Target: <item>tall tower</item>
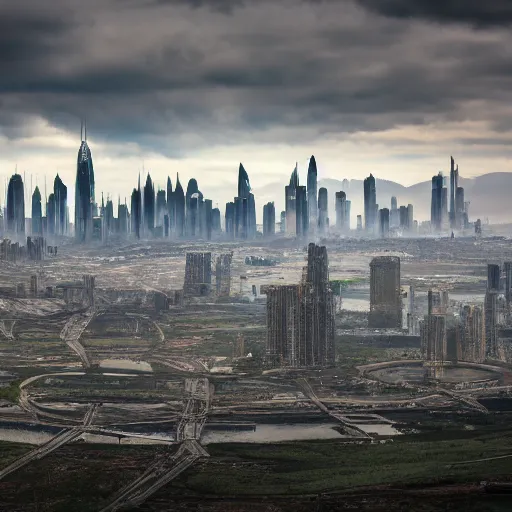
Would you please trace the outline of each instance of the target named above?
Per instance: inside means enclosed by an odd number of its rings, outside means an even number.
[[[37,185],[32,195],[32,234],[41,236],[43,235],[42,224],[42,215],[41,194]]]
[[[307,198],[308,208],[309,224],[309,228],[312,233],[315,233],[318,221],[317,216],[318,212],[317,195],[317,166],[316,161],[314,156],[311,156],[309,163],[308,169],[307,180]]]
[[[372,233],[375,227],[376,215],[377,208],[376,203],[376,184],[375,179],[372,174],[364,180],[364,204],[365,224],[365,228],[367,232]]]
[[[62,181],[58,174],[57,174],[54,181],[55,214],[55,233],[59,235],[65,235],[67,232],[67,187]]]
[[[456,227],[456,193],[458,186],[458,167],[459,166],[455,167],[455,163],[452,155],[450,158],[451,162],[450,169],[450,225],[452,228]]]
[[[441,173],[437,175],[432,177],[432,185],[431,208],[431,229],[434,231],[440,231],[442,226],[442,219],[443,185],[443,177]]]
[[[87,143],[87,131],[85,123],[82,126],[81,135],[82,141],[78,152],[76,181],[75,192],[75,235],[78,242],[87,242],[92,239],[93,227],[93,209],[95,201],[94,171],[92,157],[90,149]]]
[[[289,235],[296,235],[296,190],[299,185],[298,173],[297,164],[296,164],[295,168],[291,175],[289,185],[285,187],[285,204],[286,218],[285,222],[286,226],[286,233]]]
[[[24,187],[23,180],[20,174],[15,173],[10,179],[7,190],[7,229],[10,233],[24,236],[25,230],[25,210]]]

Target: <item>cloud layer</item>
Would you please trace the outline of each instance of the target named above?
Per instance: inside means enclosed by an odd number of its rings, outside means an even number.
[[[225,189],[235,183],[238,161],[243,160],[255,186],[286,179],[296,160],[303,161],[314,152],[327,177],[362,177],[370,170],[381,177],[409,183],[427,179],[445,165],[451,152],[460,158],[462,175],[508,170],[511,122],[509,99],[512,82],[512,36],[509,32],[512,10],[508,1],[433,2],[426,0],[356,0],[352,1],[260,0],[256,2],[229,0],[89,0],[54,0],[47,6],[32,0],[0,1],[0,153],[0,174],[9,175],[16,162],[30,173],[52,176],[57,167],[72,189],[80,118],[87,116],[99,190],[127,195],[144,160],[164,183],[165,175],[178,170],[188,177],[195,174],[203,190]],[[218,197],[220,204],[236,191]]]

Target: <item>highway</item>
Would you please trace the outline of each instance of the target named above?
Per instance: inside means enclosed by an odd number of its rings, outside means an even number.
[[[84,348],[79,340],[84,331],[94,317],[96,313],[94,309],[91,309],[85,313],[77,313],[70,317],[64,326],[60,334],[60,338],[66,342],[66,343],[80,358],[84,367],[89,368],[91,367],[91,363]]]
[[[373,439],[369,434],[352,423],[346,421],[342,413],[329,409],[319,400],[306,378],[301,378],[296,381],[299,386],[307,397],[323,412],[327,414],[343,425],[344,429],[351,435],[356,438]]]
[[[0,471],[0,480],[35,460],[41,459],[57,449],[79,438],[84,431],[84,427],[89,426],[92,422],[95,413],[98,407],[98,404],[92,404],[89,408],[84,417],[83,422],[83,426],[79,426],[63,430],[46,443],[37,447],[15,461],[5,468]]]
[[[198,460],[210,456],[198,442],[210,407],[210,384],[207,378],[191,378],[185,380],[185,403],[182,417],[177,428],[176,439],[179,443],[178,451],[173,455],[164,456],[153,463],[142,475],[119,491],[108,506],[103,508],[101,512],[113,512],[125,508],[131,508],[141,504],[160,488],[167,484],[192,465]]]

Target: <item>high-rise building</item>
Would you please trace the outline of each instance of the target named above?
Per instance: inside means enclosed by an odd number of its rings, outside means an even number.
[[[512,305],[512,262],[506,261],[504,264],[505,284],[504,292],[506,304],[506,314],[507,324],[511,325],[510,324],[512,313],[511,309]]]
[[[465,305],[460,308],[459,322],[457,326],[457,336],[458,356],[459,360],[470,362],[483,362],[485,358],[485,328],[484,309],[480,307],[472,305]]]
[[[41,236],[43,235],[42,222],[42,215],[41,194],[37,185],[32,196],[32,235]]]
[[[280,218],[280,232],[284,234],[286,230],[286,213],[285,211],[281,211]]]
[[[163,228],[163,223],[164,215],[166,215],[167,211],[166,190],[158,190],[156,196],[156,214],[155,225]]]
[[[382,238],[384,238],[388,237],[389,233],[390,223],[390,213],[389,209],[385,208],[379,210],[379,233]]]
[[[431,208],[431,226],[433,231],[437,232],[441,231],[442,225],[442,208],[443,186],[443,177],[441,173],[437,175],[432,177],[432,185]]]
[[[75,236],[78,242],[87,242],[91,240],[93,236],[93,209],[95,202],[95,185],[93,164],[91,152],[87,142],[86,126],[78,153],[75,193]]]
[[[318,223],[317,214],[318,210],[317,199],[317,164],[314,156],[311,156],[308,167],[307,182],[307,200],[309,224],[309,230],[314,234],[316,231]]]
[[[488,264],[487,281],[487,287],[484,304],[486,348],[486,354],[488,357],[495,358],[498,356],[498,297],[500,289],[500,266],[496,264]]]
[[[398,228],[400,225],[400,216],[397,204],[397,199],[394,195],[391,199],[390,221],[390,228]]]
[[[458,186],[455,193],[455,220],[454,227],[460,229],[464,228],[464,217],[465,209],[464,192],[464,188]]]
[[[273,202],[268,202],[270,203],[265,204],[263,210],[263,236],[270,237],[275,235],[275,207]]]
[[[219,208],[213,208],[212,211],[212,231],[215,233],[220,233],[222,228],[221,227],[221,214]]]
[[[172,188],[172,183],[170,178],[168,175],[166,186],[166,203],[168,219],[169,229],[169,236],[174,236],[175,234],[176,223],[175,220],[175,201],[174,194]]]
[[[128,207],[125,200],[125,204],[121,204],[119,199],[118,204],[118,226],[117,230],[121,236],[126,236],[129,232],[129,216]]]
[[[372,174],[364,180],[364,206],[365,228],[368,233],[373,233],[375,227],[377,206],[376,203],[376,184],[375,179]]]
[[[179,180],[179,176],[177,173],[176,185],[174,193],[175,218],[176,228],[176,236],[180,237],[184,236],[185,230],[185,197],[183,189],[181,184]]]
[[[228,239],[234,239],[235,235],[235,202],[230,202],[226,204],[225,215],[225,229]]]
[[[229,297],[230,293],[231,283],[231,267],[232,257],[233,253],[228,253],[226,254],[222,254],[217,257],[216,264],[216,292],[217,296],[222,297]]]
[[[185,229],[187,237],[196,237],[197,219],[197,213],[198,207],[197,202],[199,195],[199,191],[197,181],[193,178],[189,180],[185,197],[185,213],[186,217],[185,222]]]
[[[370,264],[370,302],[369,325],[372,328],[400,328],[402,324],[402,305],[400,279],[400,259],[397,257],[382,256],[373,258]]]
[[[10,178],[7,191],[7,210],[6,214],[7,220],[7,230],[11,233],[24,235],[25,231],[25,211],[24,188],[22,177],[16,173]]]
[[[292,236],[296,236],[296,227],[297,223],[296,216],[296,190],[299,185],[298,171],[296,163],[295,168],[291,175],[289,185],[285,187],[285,200],[286,222],[286,234]]]
[[[68,217],[67,206],[67,186],[62,181],[57,173],[54,182],[55,212],[55,233],[60,236],[67,234]]]
[[[267,356],[276,363],[295,367],[332,365],[335,361],[334,342],[334,303],[332,291],[329,286],[327,249],[309,243],[308,250],[308,263],[304,270],[301,285],[270,286],[267,291]]]
[[[138,184],[138,188],[134,188],[131,195],[131,230],[137,239],[140,239],[141,235],[142,221],[142,197],[140,183],[140,176],[139,174]]]
[[[46,208],[46,233],[49,235],[55,235],[56,229],[55,221],[56,219],[56,205],[55,194],[51,193],[48,197]]]
[[[356,220],[357,223],[356,226],[357,231],[362,231],[363,227],[362,221],[362,217],[361,215],[357,215]]]
[[[329,225],[328,208],[328,193],[327,188],[323,187],[318,190],[318,233],[321,235],[326,235]]]
[[[296,186],[296,237],[303,237],[307,236],[309,225],[308,216],[308,212],[307,191],[305,186]]]
[[[155,226],[155,192],[153,183],[149,173],[148,173],[143,193],[143,209],[144,227],[148,235],[151,235]]]
[[[235,235],[237,238],[248,239],[253,239],[256,234],[256,218],[255,201],[250,184],[248,175],[242,163],[240,163],[238,177],[238,196],[234,199],[235,207]]]
[[[408,204],[407,209],[407,216],[408,220],[407,224],[407,228],[408,232],[413,231],[414,223],[414,215],[413,206],[412,204]]]
[[[346,229],[346,192],[340,191],[335,193],[335,202],[336,222],[336,226],[337,230],[341,232]]]
[[[450,169],[450,224],[451,228],[456,228],[456,191],[458,187],[458,179],[459,175],[458,170],[458,165],[456,169],[453,157],[450,157],[451,164]]]

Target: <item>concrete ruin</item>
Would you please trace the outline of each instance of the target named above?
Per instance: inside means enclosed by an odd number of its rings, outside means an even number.
[[[327,249],[311,243],[308,248],[308,263],[304,269],[302,283],[295,285],[272,286],[267,289],[267,356],[270,363],[295,367],[324,366],[333,364],[335,360],[334,343],[334,305],[333,294],[329,285]]]
[[[189,297],[208,296],[211,292],[212,277],[211,266],[211,252],[188,252],[186,255],[186,261],[184,285],[183,289],[184,295]]]
[[[400,329],[402,326],[402,303],[400,281],[400,259],[397,257],[383,257],[374,257],[370,264],[370,309],[368,321],[370,328],[396,328]]]
[[[228,253],[219,255],[216,260],[216,295],[219,297],[230,297],[231,281],[231,265],[233,253]]]

